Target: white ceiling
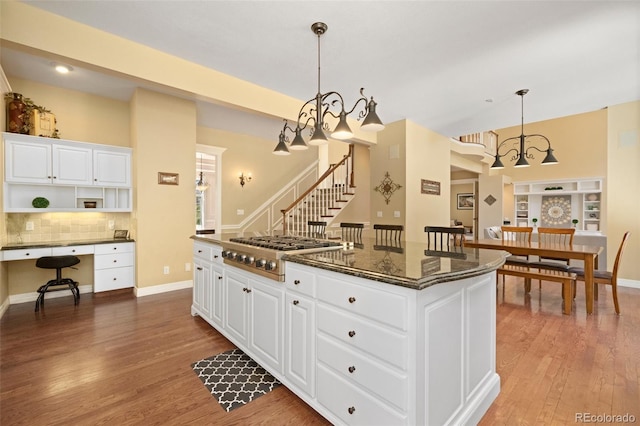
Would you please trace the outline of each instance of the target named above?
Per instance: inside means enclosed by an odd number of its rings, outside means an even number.
[[[322,39],[322,91],[339,90],[349,106],[357,99],[360,86],[378,102],[378,113],[385,123],[405,118],[449,137],[520,124],[520,98],[513,93],[525,87],[531,90],[524,100],[524,123],[596,110],[608,106],[640,99],[640,1],[219,1],[59,1],[26,1],[26,3],[102,30],[306,101],[316,94],[317,79],[316,37],[310,30],[311,23],[322,20],[330,27]],[[89,70],[77,69],[65,79],[50,72],[50,61],[4,47],[0,60],[5,74],[123,100],[128,99],[134,86],[143,84]],[[260,133],[276,140],[282,122],[243,114],[198,102],[198,124],[231,130],[251,124],[251,133]]]

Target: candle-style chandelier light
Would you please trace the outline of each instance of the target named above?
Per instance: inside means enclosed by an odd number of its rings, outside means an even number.
[[[311,137],[308,145],[320,145],[328,143],[325,131],[331,131],[325,119],[328,115],[340,121],[331,133],[331,137],[337,139],[350,139],[353,134],[347,122],[347,116],[353,112],[361,102],[365,103],[363,109],[359,111],[357,120],[364,119],[360,128],[366,131],[380,131],[385,127],[376,113],[376,103],[372,98],[368,101],[363,92],[364,88],[359,89],[361,96],[350,110],[346,112],[343,98],[340,93],[333,91],[321,94],[320,83],[320,38],[327,30],[327,25],[321,22],[317,22],[311,25],[312,32],[317,35],[318,45],[318,90],[316,96],[305,103],[299,111],[295,128],[289,125],[287,119],[279,136],[279,141],[273,153],[277,155],[290,155],[289,150],[303,150],[308,148],[302,136],[302,131],[306,128],[311,126]],[[288,148],[289,139],[286,133],[288,131],[295,135]],[[330,108],[341,109],[336,115]]]
[[[529,154],[529,150],[535,150],[542,153],[546,152],[546,155],[542,162],[542,165],[557,164],[558,160],[554,157],[550,142],[548,138],[539,134],[524,135],[524,129],[523,106],[523,97],[528,93],[529,89],[520,89],[515,94],[521,97],[521,135],[519,136],[506,139],[497,146],[495,160],[490,169],[503,169],[504,165],[500,159],[511,152],[514,153],[510,161],[517,160],[514,167],[527,167],[531,164],[526,160],[535,158],[533,154]],[[501,155],[500,150],[507,142],[516,140],[519,140],[519,149],[515,146]],[[546,142],[546,148],[540,149],[533,144],[539,141]],[[530,144],[526,149],[525,144]]]

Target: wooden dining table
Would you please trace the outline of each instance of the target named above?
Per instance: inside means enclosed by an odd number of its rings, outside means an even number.
[[[594,271],[598,266],[598,255],[603,251],[603,247],[584,245],[577,245],[549,244],[534,242],[506,241],[495,239],[479,239],[481,240],[465,241],[464,243],[465,247],[498,250],[505,250],[513,255],[526,256],[524,255],[551,258],[576,259],[584,261],[585,281],[585,288],[586,308],[587,314],[593,314],[594,296]]]

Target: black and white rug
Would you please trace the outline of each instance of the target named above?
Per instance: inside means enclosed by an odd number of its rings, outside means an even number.
[[[205,386],[227,412],[239,407],[265,394],[279,386],[280,382],[252,359],[239,349],[235,349],[201,360],[192,364],[193,369]]]

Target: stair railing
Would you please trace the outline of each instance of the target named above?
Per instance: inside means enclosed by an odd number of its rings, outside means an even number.
[[[350,194],[354,185],[353,162],[354,156],[353,145],[350,144],[348,153],[336,164],[332,164],[320,177],[317,181],[286,208],[282,210],[282,229],[284,235],[308,235],[308,221],[326,221],[328,226],[333,216],[332,210],[341,208],[335,203],[346,202],[346,196]]]

